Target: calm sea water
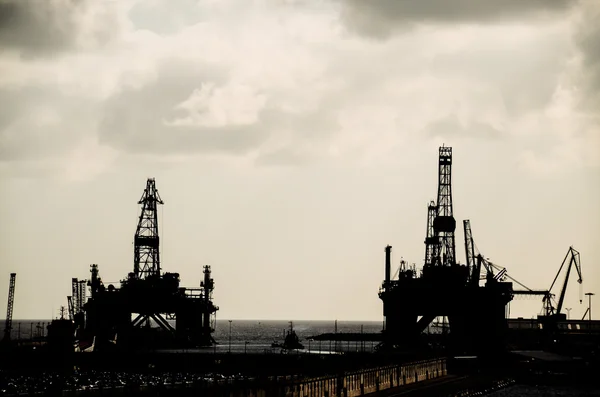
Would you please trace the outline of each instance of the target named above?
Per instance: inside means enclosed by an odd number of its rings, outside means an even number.
[[[201,351],[211,350],[219,352],[226,351],[256,353],[271,351],[271,342],[283,342],[284,334],[289,329],[290,325],[288,321],[268,320],[231,320],[217,320],[213,336],[218,343],[216,347],[205,349],[195,349]],[[316,341],[310,342],[306,340],[308,337],[335,331],[335,321],[293,321],[293,327],[307,350],[314,351],[363,351],[371,351],[375,346],[377,342],[349,342],[334,342],[324,341],[320,342]],[[32,336],[41,336],[46,330],[49,320],[13,320],[12,338],[28,339]],[[361,321],[337,321],[337,333],[361,333],[361,327],[364,333],[377,333],[382,331],[383,322]],[[1,325],[2,333],[4,324]]]

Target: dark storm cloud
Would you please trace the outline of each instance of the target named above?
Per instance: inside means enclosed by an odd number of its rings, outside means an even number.
[[[582,59],[582,68],[579,82],[582,95],[582,101],[580,105],[584,110],[592,112],[597,117],[597,113],[600,108],[600,7],[600,3],[594,2],[589,2],[582,10],[583,17],[576,27],[575,42],[580,52]]]
[[[375,1],[355,0],[341,0],[342,4],[341,19],[349,30],[368,36],[379,38],[386,38],[395,30],[405,28],[409,25],[419,23],[455,23],[459,22],[486,23],[502,20],[517,19],[521,20],[535,16],[544,16],[550,14],[565,12],[577,0],[506,0],[502,1],[488,0],[421,0],[417,1],[401,0],[379,0]]]
[[[107,42],[112,36],[115,30],[116,21],[115,2],[99,2],[95,4],[90,0],[0,0],[0,49],[16,49],[20,51],[26,56],[43,56],[70,49],[75,46],[82,30],[83,16],[89,12],[94,12],[93,18],[88,18],[91,24],[84,29],[93,43],[100,44]]]

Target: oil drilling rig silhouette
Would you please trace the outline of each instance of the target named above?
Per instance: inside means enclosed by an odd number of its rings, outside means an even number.
[[[515,295],[535,295],[543,297],[543,314],[538,316],[536,325],[542,332],[542,338],[553,341],[559,333],[559,324],[567,319],[562,311],[567,285],[572,267],[576,269],[580,286],[582,282],[579,252],[570,247],[549,290],[532,290],[508,275],[506,269],[493,264],[476,250],[469,220],[463,220],[466,260],[465,266],[457,262],[455,239],[456,222],[453,211],[451,176],[452,160],[452,147],[439,147],[437,201],[431,201],[428,206],[424,264],[422,271],[418,273],[415,266],[410,267],[402,260],[396,277],[391,278],[391,246],[385,247],[385,278],[378,294],[383,303],[385,322],[382,347],[388,349],[414,347],[421,334],[436,317],[448,317],[450,333],[449,347],[458,352],[483,354],[496,352],[505,348],[508,333],[507,308]],[[566,273],[556,306],[552,303],[553,295],[551,291],[563,269]],[[513,282],[523,289],[513,289]],[[528,322],[517,319],[513,323]],[[485,280],[484,284],[480,285],[481,280]]]
[[[480,287],[480,274],[483,261],[481,254],[475,259],[470,228],[470,223],[467,219],[464,224],[467,247],[467,265],[462,265],[456,262],[455,237],[456,223],[453,212],[451,175],[452,161],[452,148],[441,146],[439,150],[437,202],[429,202],[428,209],[424,265],[420,275],[415,268],[409,268],[402,262],[397,279],[391,280],[391,246],[386,246],[385,279],[378,295],[383,302],[385,325],[383,346],[390,348],[410,346],[436,317],[448,317],[453,346],[464,351],[480,351],[492,349],[502,341],[507,328],[505,312],[507,304],[513,299],[512,282],[502,282],[500,273],[495,276],[489,272],[485,284]]]
[[[164,204],[156,188],[155,179],[149,178],[140,201],[141,211],[134,239],[134,267],[118,288],[111,284],[105,287],[97,264],[90,265],[91,278],[87,280],[72,279],[72,296],[68,297],[69,316],[74,323],[77,350],[90,350],[99,351],[109,349],[129,350],[136,349],[210,346],[215,343],[213,336],[217,308],[211,299],[214,286],[210,266],[204,266],[203,272],[204,278],[199,288],[185,288],[179,286],[180,280],[178,273],[161,272],[157,206]],[[90,288],[90,297],[86,300],[86,287]]]

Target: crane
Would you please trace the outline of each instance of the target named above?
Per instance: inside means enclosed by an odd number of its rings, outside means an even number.
[[[551,291],[568,259],[569,259],[565,277],[556,308],[553,307],[549,297],[544,297],[544,302],[547,308],[547,316],[561,316],[561,312],[568,283],[571,270],[574,265],[578,275],[577,281],[580,286],[580,305],[582,302],[582,275],[580,263],[580,253],[571,246],[568,251],[549,289]]]
[[[482,262],[475,263],[474,243],[471,230],[470,224],[470,220],[466,219],[468,220],[463,220],[464,236],[465,242],[466,264],[469,271],[470,280],[470,284],[478,286],[479,282],[479,276],[480,270],[476,267]]]
[[[67,296],[68,306],[68,310],[69,318],[72,322],[74,319],[74,307],[73,303],[72,296]]]
[[[487,260],[483,258],[476,246],[473,239],[470,223],[470,220],[463,220],[467,269],[469,269],[470,285],[475,287],[479,286],[479,282],[481,277],[481,272],[482,264],[486,271],[486,279],[491,280],[489,279],[499,280],[505,274],[506,270],[501,268],[500,271],[497,275],[494,275],[493,268],[493,264]]]
[[[11,337],[12,323],[12,319],[14,303],[15,285],[16,277],[16,273],[11,273],[10,276],[9,287],[8,300],[6,320],[5,324],[4,333],[4,341],[10,341]]]
[[[483,257],[476,247],[473,238],[470,224],[470,220],[463,220],[467,266],[470,270],[470,285],[474,287],[478,287],[481,276],[482,265],[486,271],[485,279],[488,280],[500,281],[507,278],[524,289],[518,290],[512,290],[513,295],[540,295],[545,299],[550,296],[549,290],[533,290],[515,279],[508,274],[506,269],[491,262]],[[497,272],[494,274],[494,269]]]

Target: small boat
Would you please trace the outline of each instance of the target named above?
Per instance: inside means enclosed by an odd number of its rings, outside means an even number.
[[[280,348],[289,350],[298,349],[304,349],[304,346],[300,342],[300,340],[293,328],[293,322],[290,321],[290,329],[286,332],[284,329],[284,340],[283,344],[275,342],[272,343],[271,347],[276,348]]]

